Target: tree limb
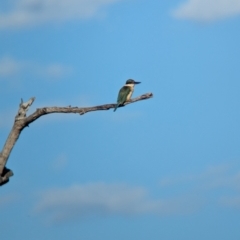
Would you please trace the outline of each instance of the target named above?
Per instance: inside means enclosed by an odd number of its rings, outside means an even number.
[[[36,120],[42,116],[47,114],[56,113],[73,113],[83,115],[89,112],[96,111],[104,110],[108,110],[115,107],[116,104],[108,104],[90,107],[85,107],[81,108],[68,106],[69,107],[49,107],[39,108],[33,113],[27,117],[26,115],[28,110],[34,101],[36,97],[31,97],[28,101],[24,103],[22,99],[20,104],[18,112],[15,118],[15,121],[11,131],[1,152],[0,153],[0,186],[3,185],[9,181],[9,177],[13,176],[13,172],[10,169],[6,168],[6,164],[11,152],[23,129]],[[139,101],[148,99],[154,96],[152,93],[148,93],[132,99],[118,107],[123,107],[127,105]]]

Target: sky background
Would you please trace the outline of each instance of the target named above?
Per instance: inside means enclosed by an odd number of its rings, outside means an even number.
[[[36,99],[29,111],[29,115],[39,107],[54,106],[92,106],[115,102],[119,90],[128,78],[143,82],[136,86],[133,97],[150,92],[155,95],[152,99],[135,103],[121,109],[89,113],[83,116],[71,114],[51,114],[40,118],[23,131],[10,156],[7,167],[13,170],[14,176],[0,190],[0,216],[1,238],[9,240],[21,239],[30,240],[74,239],[89,240],[203,240],[240,240],[240,130],[239,126],[240,118],[239,104],[240,74],[239,62],[240,52],[240,0],[174,0],[168,1],[142,0],[9,0],[0,2],[0,145],[3,146],[11,129],[21,98],[26,101],[35,95]]]

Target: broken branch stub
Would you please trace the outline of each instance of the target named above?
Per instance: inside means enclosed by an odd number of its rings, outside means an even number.
[[[34,101],[35,99],[35,97],[32,97],[32,98],[28,100],[28,101],[24,103],[22,99],[21,98],[21,103],[20,103],[18,112],[15,118],[15,120],[17,120],[24,119],[26,116],[26,114],[28,110]]]

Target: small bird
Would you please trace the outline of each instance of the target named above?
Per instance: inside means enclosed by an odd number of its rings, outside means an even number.
[[[135,84],[139,84],[142,82],[137,82],[132,79],[128,79],[126,82],[126,83],[120,90],[118,96],[117,103],[114,110],[115,112],[117,108],[121,105],[125,103],[125,102],[130,100],[133,93]]]

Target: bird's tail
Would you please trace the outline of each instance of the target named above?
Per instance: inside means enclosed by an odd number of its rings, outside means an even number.
[[[114,109],[114,113],[116,111],[120,104],[121,103],[117,103]]]

